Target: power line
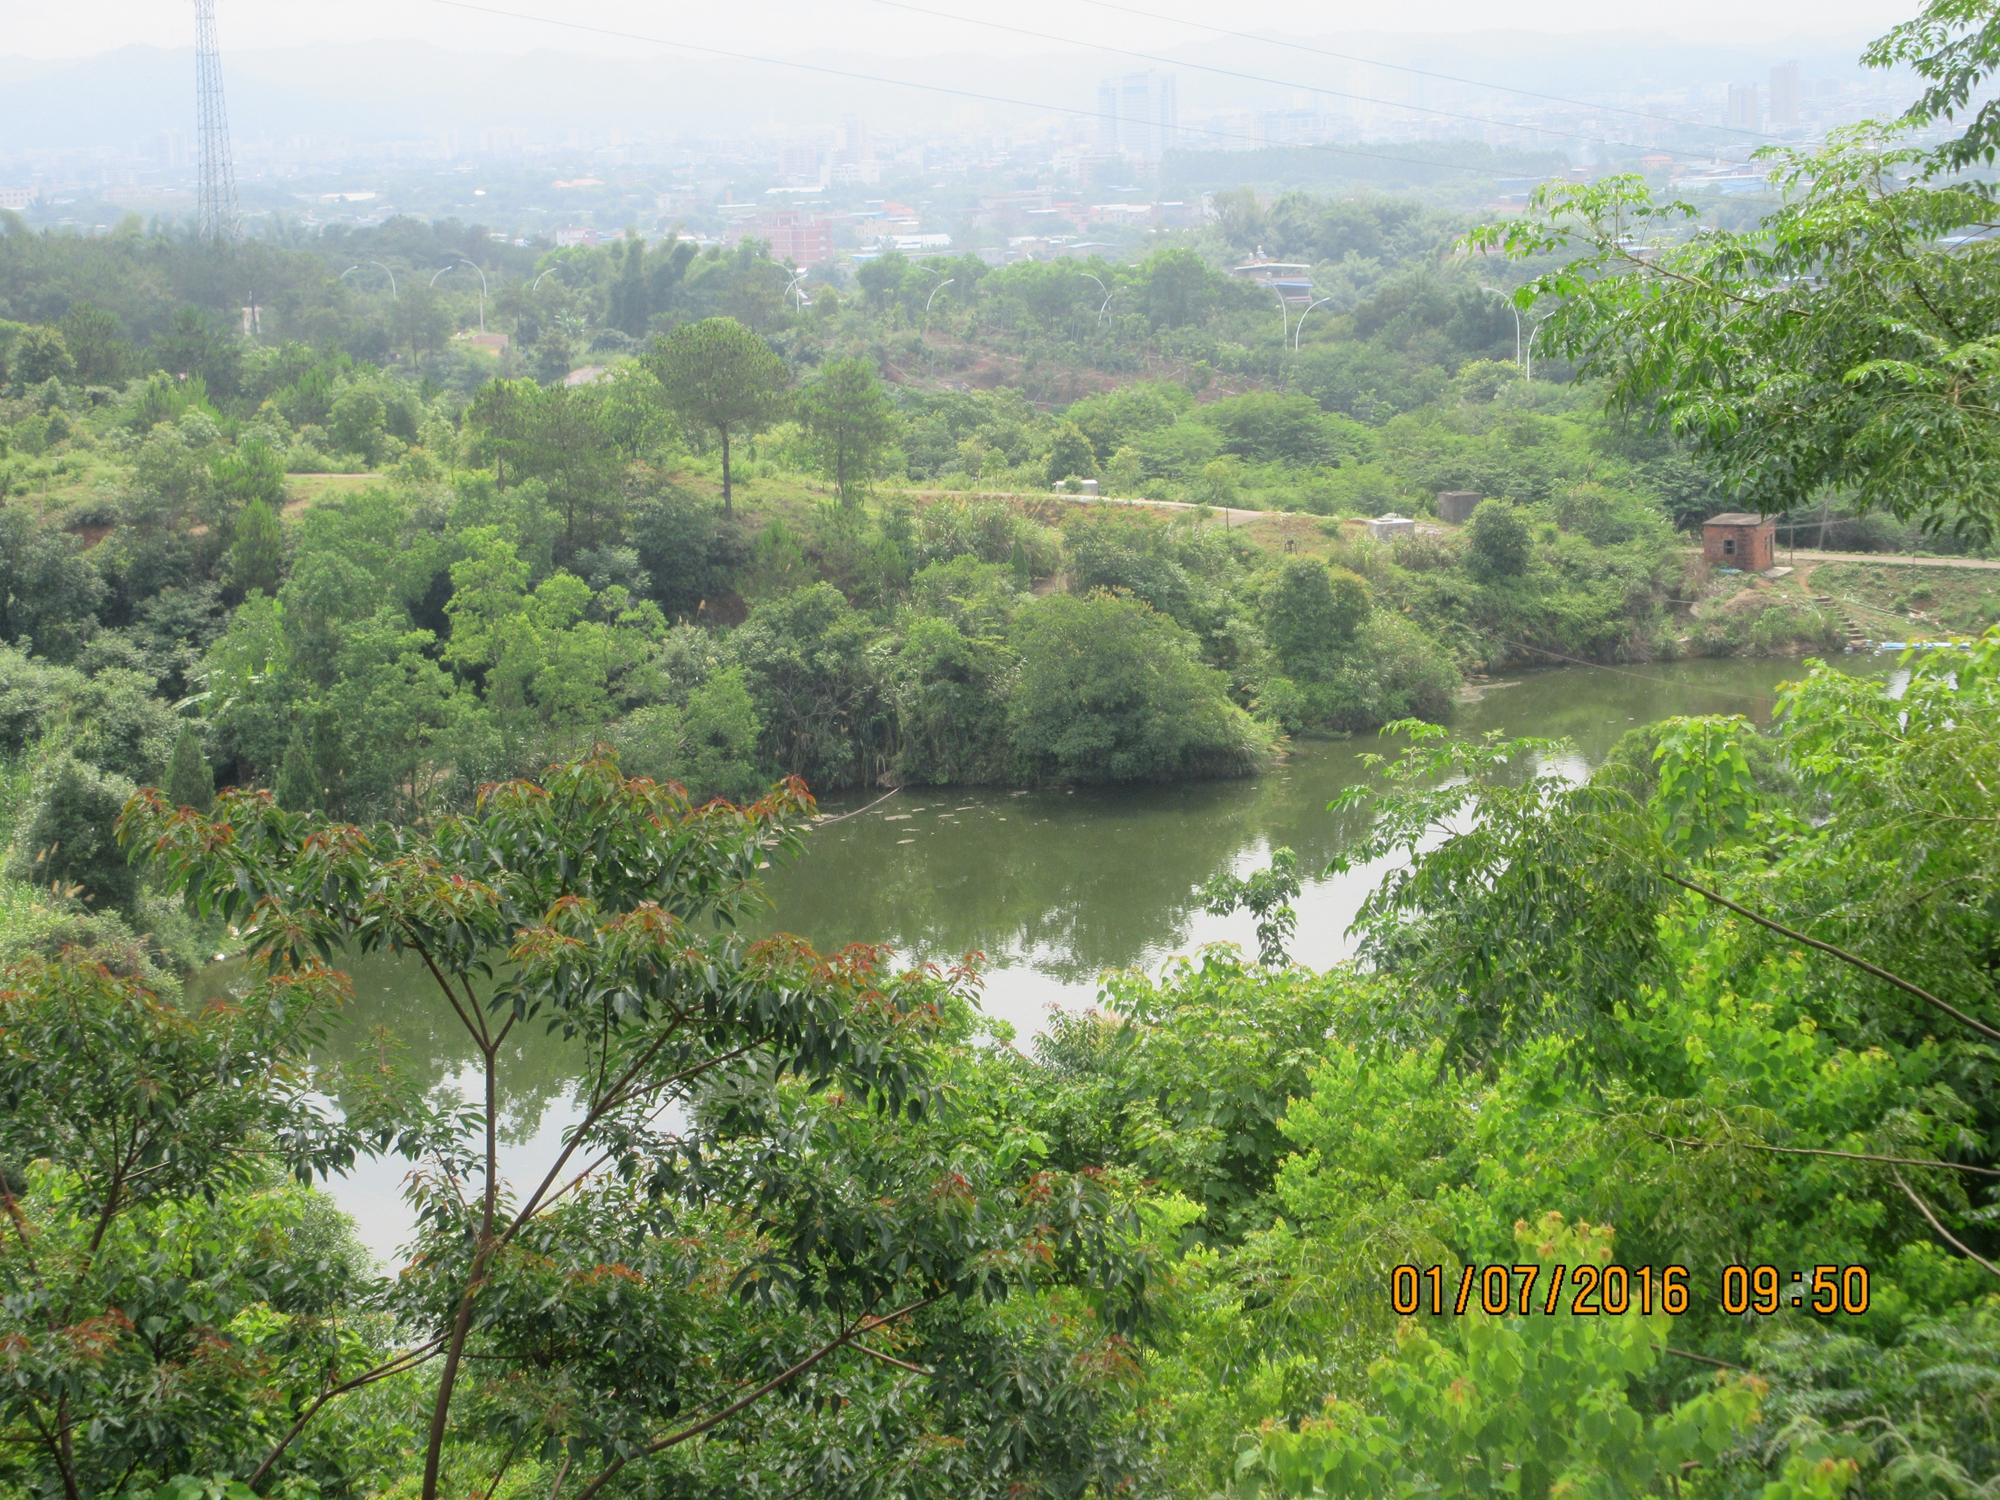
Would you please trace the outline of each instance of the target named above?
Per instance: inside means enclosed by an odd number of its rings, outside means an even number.
[[[1380,98],[1308,83],[1282,79],[1110,45],[1102,45],[982,18],[964,16],[900,0],[874,0],[878,4],[936,18],[956,21],[1055,43],[1092,48],[1176,68],[1185,68],[1279,87],[1318,92],[1375,105],[1514,130],[1531,131],[1602,146],[1621,146],[1629,143],[1568,131]],[[1667,154],[1705,160],[1701,153],[1661,148]]]
[[[1291,41],[1287,41],[1162,14],[1108,0],[1084,0],[1093,5],[1142,18],[1173,23],[1208,31],[1212,34],[1294,50],[1403,73],[1596,110],[1626,114],[1645,119],[1697,129],[1717,131],[1769,140],[1780,139],[1767,133],[1736,126],[1712,125],[1657,113],[1560,96],[1514,86],[1471,79],[1407,65],[1390,63]]]
[[[1117,120],[1114,115],[942,85],[899,79],[795,60],[748,53],[482,4],[469,0],[429,0],[433,4],[515,20],[519,20],[761,65],[781,67],[883,86],[905,88],[1019,108],[1100,120]],[[1383,161],[1435,171],[1454,172],[1475,176],[1492,176],[1490,170],[1348,146],[1314,143],[1299,148]],[[1245,133],[1181,126],[1180,133],[1247,142],[1261,146],[1270,144]]]

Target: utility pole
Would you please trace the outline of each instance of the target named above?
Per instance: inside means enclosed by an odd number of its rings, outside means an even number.
[[[234,240],[239,233],[239,213],[226,116],[213,0],[195,0],[197,88],[200,141],[199,153],[198,233],[205,241]]]

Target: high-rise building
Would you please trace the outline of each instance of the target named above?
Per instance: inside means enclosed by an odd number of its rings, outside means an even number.
[[[1099,82],[1097,144],[1101,151],[1119,150],[1149,160],[1157,160],[1177,143],[1177,84],[1175,76],[1150,69]]]
[[[1800,120],[1799,100],[1800,96],[1798,64],[1794,61],[1771,67],[1769,75],[1767,119],[1773,124],[1794,124]]]
[[[1727,123],[1731,128],[1755,131],[1759,126],[1757,86],[1753,84],[1730,84],[1728,90]]]
[[[871,159],[874,154],[869,139],[865,123],[859,115],[850,114],[842,118],[841,138],[833,159],[836,164],[857,163]]]

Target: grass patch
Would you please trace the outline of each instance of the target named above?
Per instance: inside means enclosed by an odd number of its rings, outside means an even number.
[[[1941,633],[1975,636],[2000,621],[2000,570],[1968,569],[1888,563],[1843,562],[1816,566],[1809,577],[1812,591]]]

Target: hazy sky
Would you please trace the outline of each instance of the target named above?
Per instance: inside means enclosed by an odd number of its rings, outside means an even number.
[[[1911,0],[1683,0],[1671,7],[1607,9],[1602,0],[1429,0],[1426,4],[1385,6],[1377,0],[1228,0],[1121,0],[1128,8],[1166,17],[1202,18],[1240,29],[1268,28],[1291,34],[1478,31],[1500,28],[1548,32],[1663,31],[1683,39],[1745,44],[1879,32],[1915,11]],[[741,4],[666,4],[637,0],[493,0],[493,8],[767,54],[789,54],[823,47],[920,55],[949,51],[1046,52],[1050,44],[899,9],[881,0],[757,0]],[[260,49],[331,40],[347,42],[404,39],[506,52],[545,48],[626,56],[651,49],[629,40],[461,9],[430,0],[217,0],[218,23],[224,48]],[[0,0],[0,53],[45,58],[90,56],[128,43],[187,46],[193,32],[190,0],[67,0],[59,6]],[[1193,42],[1204,35],[1198,28],[1112,10],[1088,0],[919,0],[924,9],[982,16],[1094,44],[1157,47]]]

